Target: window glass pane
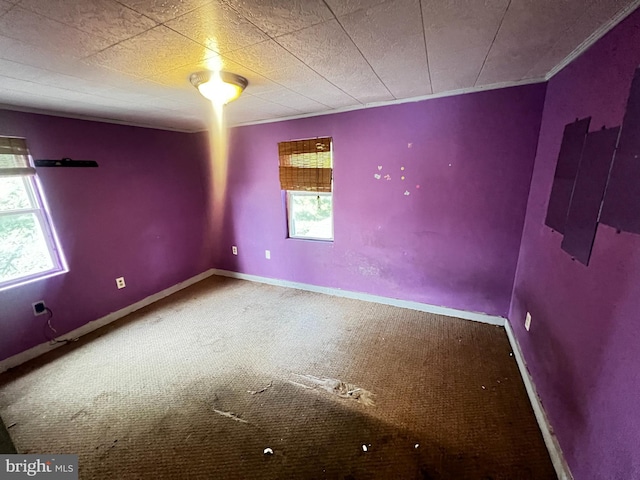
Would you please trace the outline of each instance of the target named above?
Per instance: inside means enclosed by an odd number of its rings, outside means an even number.
[[[290,235],[296,237],[305,237],[321,239],[333,239],[332,202],[332,195],[310,195],[291,193],[290,200],[291,230]]]
[[[17,278],[31,275],[53,269],[54,265],[51,257],[36,214],[30,213],[10,214],[0,215],[0,282],[5,282]]]
[[[34,208],[32,197],[28,194],[26,183],[23,177],[16,176],[14,177],[0,177],[0,211],[24,209]]]

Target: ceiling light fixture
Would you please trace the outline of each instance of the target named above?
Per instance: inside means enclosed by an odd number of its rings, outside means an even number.
[[[238,98],[248,84],[248,80],[240,75],[224,71],[202,71],[191,74],[190,81],[199,91],[203,96],[216,103],[226,104]]]

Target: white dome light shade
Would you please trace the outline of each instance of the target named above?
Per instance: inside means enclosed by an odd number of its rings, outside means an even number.
[[[224,71],[215,72],[207,71],[193,73],[190,77],[190,81],[200,92],[205,97],[215,103],[222,104],[226,104],[238,98],[248,84],[247,79],[239,75]]]

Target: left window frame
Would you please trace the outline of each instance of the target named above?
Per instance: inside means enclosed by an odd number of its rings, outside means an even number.
[[[31,215],[36,225],[37,231],[42,238],[48,255],[48,264],[42,270],[24,272],[4,280],[0,279],[0,291],[8,289],[67,271],[66,263],[49,214],[42,188],[35,173],[29,174],[4,174],[0,168],[0,179],[10,178],[19,179],[23,183],[25,192],[29,200],[29,205],[13,209],[0,210],[0,221],[4,218],[15,217],[21,215]],[[33,169],[33,160],[29,154],[29,164]],[[0,191],[0,199],[4,193],[9,193]]]

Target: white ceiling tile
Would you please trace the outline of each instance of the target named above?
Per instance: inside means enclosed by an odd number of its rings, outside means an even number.
[[[216,52],[222,53],[261,42],[269,38],[268,36],[224,3],[212,2],[166,23],[165,25]]]
[[[1,16],[7,12],[7,11],[14,5],[3,0],[0,0],[0,16]]]
[[[266,99],[271,102],[291,108],[292,108],[301,112],[314,112],[328,109],[329,107],[309,98],[305,96],[285,88],[280,89],[280,90],[268,92],[263,95],[257,95],[257,97]]]
[[[501,83],[544,75],[592,33],[636,0],[511,0],[511,8],[504,14],[509,0],[455,0],[325,0],[251,0],[41,0],[22,0],[0,0],[0,104],[168,128],[202,129],[210,115],[210,105],[187,80],[191,72],[207,68],[223,68],[247,77],[250,84],[241,98],[226,108],[232,122],[248,122],[349,107],[391,99],[426,95],[430,78],[435,93],[453,92],[488,83]],[[152,27],[156,21],[170,22],[165,26]],[[428,58],[423,55],[425,34]],[[476,81],[484,63],[483,75]]]
[[[26,65],[15,61],[0,58],[0,74],[4,76],[17,79],[22,79],[37,82],[50,75],[56,73],[45,69],[30,65]]]
[[[419,0],[394,0],[366,10],[362,10],[339,18],[339,21],[378,76],[396,98],[402,98],[430,94],[431,90]]]
[[[265,120],[270,119],[269,113],[262,111],[257,111],[253,110],[247,111],[242,111],[241,110],[229,112],[226,116],[226,121],[227,125],[232,126],[245,123],[256,122],[261,120]]]
[[[595,31],[603,26],[608,21],[615,16],[624,8],[629,4],[626,0],[614,0],[610,2],[597,1],[592,3],[574,24],[569,26],[562,35],[558,36],[557,40],[553,48],[549,49],[542,58],[541,60],[531,67],[527,74],[528,78],[539,78],[544,76],[561,62],[577,48]]]
[[[575,1],[539,0],[512,0],[503,20],[502,25],[487,58],[485,65],[478,79],[478,85],[485,85],[508,81],[516,81],[526,77],[527,73],[543,56],[547,51],[553,48],[558,38],[570,24],[575,23],[585,9],[585,2]]]
[[[201,61],[212,53],[203,46],[164,26],[158,26],[139,35],[108,48],[97,54],[85,59],[86,63],[107,67],[114,70],[143,77],[147,77],[171,70],[176,67]]]
[[[248,111],[244,111],[230,112],[226,117],[226,122],[228,126],[234,126],[239,124],[257,122],[264,120],[271,120],[279,117],[274,116],[272,112],[267,110],[252,110]],[[295,115],[295,113],[290,115]]]
[[[46,50],[61,55],[76,57],[82,57],[98,51],[108,46],[110,42],[104,38],[84,32],[17,6],[12,9],[0,18],[0,31],[3,36],[12,38],[28,44],[39,46],[46,46]]]
[[[266,76],[270,72],[286,68],[294,67],[300,64],[299,60],[287,50],[273,40],[269,40],[264,42],[230,52],[223,56],[235,62],[251,69],[256,72]]]
[[[13,94],[8,101],[4,91],[0,89],[0,103],[9,106],[13,105],[30,108],[47,113],[67,115],[73,117],[96,119],[160,128],[190,131],[200,130],[205,127],[205,123],[199,116],[178,116],[168,117],[167,112],[160,109],[141,110],[116,108],[70,100],[62,104],[50,98],[32,94]]]
[[[333,108],[340,108],[350,106],[360,105],[362,103],[340,90],[332,84],[324,80],[319,80],[308,84],[307,83],[306,88],[300,89],[300,93],[321,103],[329,106]]]
[[[58,85],[52,85],[7,77],[0,74],[0,83],[4,89],[20,92],[29,93],[36,93],[41,96],[49,97],[58,101],[62,105],[70,101],[80,101],[91,104],[106,106],[117,106],[123,108],[130,108],[134,106],[130,102],[117,100],[109,97],[108,90],[98,90],[93,93],[84,93],[74,89],[64,88]]]
[[[334,20],[280,37],[276,41],[323,77],[362,103],[389,100],[394,98],[382,83],[354,44],[336,20]]]
[[[84,60],[73,59],[70,63],[66,64],[62,62],[55,60],[51,63],[46,65],[47,69],[61,73],[66,74],[89,81],[92,81],[112,87],[132,89],[136,89],[141,80],[133,75],[127,74],[96,65],[87,64]]]
[[[257,97],[249,96],[243,96],[225,107],[225,114],[229,124],[234,124],[278,117],[299,115],[300,111],[284,106],[272,103]]]
[[[280,117],[298,115],[302,112],[295,109],[282,105],[272,103],[264,110],[274,117]]]
[[[459,68],[463,65],[470,65],[474,68],[462,68],[462,70],[471,71],[477,76],[479,72],[487,52],[483,45],[478,47],[472,47],[459,51],[450,51],[448,56],[446,51],[436,50],[430,53],[430,60],[431,70],[443,70]]]
[[[142,105],[146,103],[153,104],[152,100],[154,97],[146,93],[132,91],[131,87],[136,89],[141,88],[139,84],[129,84],[129,89],[118,88],[105,81],[106,78],[90,79],[53,71],[4,59],[0,59],[0,75],[17,80],[22,80],[41,85],[55,87],[87,94],[92,95],[104,96],[107,91],[109,92],[108,97],[112,97],[115,93],[124,100],[131,101],[136,101]],[[72,68],[67,71],[78,73]],[[35,84],[33,88],[38,88]]]
[[[206,4],[211,2],[211,0],[118,0],[119,2],[128,6],[132,9],[157,21],[163,23],[178,17]]]
[[[164,109],[168,111],[173,111],[178,112],[181,108],[185,107],[185,102],[178,102],[166,96],[155,96],[139,91],[130,91],[117,88],[113,88],[109,89],[106,89],[101,92],[101,96],[107,97],[115,100],[119,102],[124,102],[137,105],[141,109],[147,109],[151,108],[156,109]]]
[[[440,93],[458,90],[467,89],[474,84],[477,74],[473,69],[468,69],[452,68],[450,69],[440,70],[431,72],[431,76],[433,87],[433,93]]]
[[[199,104],[208,101],[193,87],[176,90],[171,88],[171,94],[166,96],[168,99],[182,104],[192,104],[196,103]]]
[[[326,0],[326,2],[336,16],[341,16],[363,9],[367,9],[385,2],[387,0]]]
[[[454,2],[442,2],[438,0],[422,0],[422,11],[433,92],[442,92],[451,89],[468,88],[473,87],[509,3],[509,0],[490,0],[483,2],[472,0],[462,0]],[[462,81],[470,83],[462,86]],[[438,75],[433,74],[440,71]]]
[[[439,0],[422,0],[422,12],[428,49],[448,50],[456,52],[471,48],[485,47],[488,52],[509,2],[508,0],[490,0],[479,2],[472,0],[461,0],[453,2],[443,2]]]
[[[154,102],[158,107],[175,111],[177,113],[184,113],[184,111],[189,111],[189,109],[195,107],[199,107],[203,103],[200,99],[193,97],[186,101],[180,101],[171,97],[154,97]]]
[[[269,73],[267,77],[278,84],[303,95],[316,101],[334,108],[338,108],[347,106],[360,105],[358,101],[335,86],[303,64],[300,64],[293,68],[287,68]]]
[[[275,37],[320,23],[333,18],[332,13],[322,0],[224,0],[248,20],[270,36]]]
[[[54,69],[57,71],[69,68],[77,59],[66,55],[49,51],[45,46],[29,44],[18,40],[0,35],[0,58],[11,60],[21,63],[39,66],[43,68]]]
[[[252,95],[261,95],[267,94],[271,92],[280,90],[282,86],[263,76],[258,74],[252,74],[245,77],[248,79],[249,83],[246,89],[246,92]]]
[[[439,93],[447,91],[473,87],[480,71],[487,53],[486,47],[482,46],[474,48],[472,47],[458,52],[453,51],[448,54],[441,50],[433,50],[430,56],[430,67],[432,85],[434,93]],[[465,80],[465,84],[460,83]],[[446,75],[442,73],[446,71]]]
[[[293,65],[269,72],[266,76],[278,84],[296,91],[300,89],[305,89],[307,84],[318,81],[326,81],[325,79],[300,61],[295,61],[297,62]]]
[[[136,35],[157,25],[155,21],[130,9],[114,0],[93,0],[89,1],[63,0],[22,0],[20,6],[47,17],[91,34],[97,35],[114,43]]]

